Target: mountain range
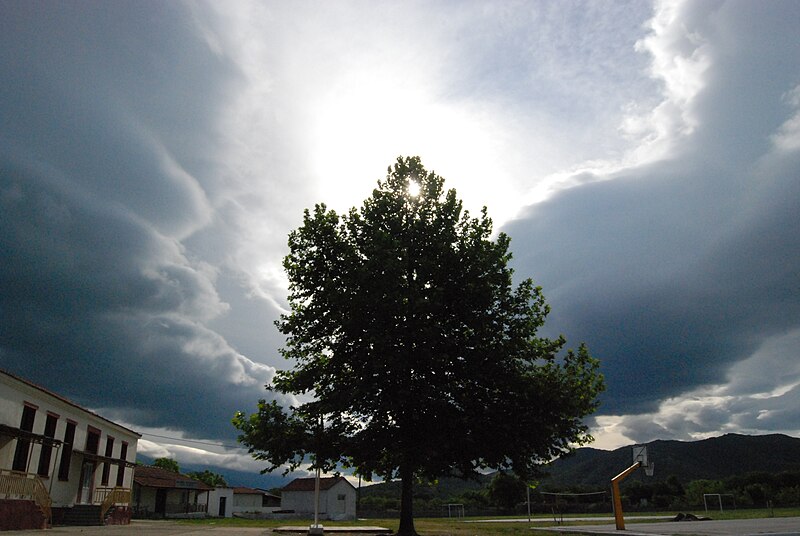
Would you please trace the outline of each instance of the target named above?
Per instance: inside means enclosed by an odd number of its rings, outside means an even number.
[[[800,439],[780,434],[753,436],[738,434],[727,434],[722,436],[696,441],[657,440],[646,444],[649,461],[655,464],[652,479],[660,481],[674,475],[682,483],[700,479],[722,479],[734,475],[755,472],[776,473],[786,471],[800,471]],[[583,447],[555,461],[547,467],[548,476],[541,481],[549,487],[564,488],[579,486],[588,487],[606,487],[611,479],[633,463],[633,446],[628,446],[609,451]]]
[[[651,478],[660,482],[673,475],[684,484],[696,479],[722,479],[734,475],[755,472],[779,473],[785,471],[800,471],[800,439],[781,434],[752,436],[739,434],[727,434],[722,436],[696,441],[657,440],[647,443],[648,459],[655,464],[654,474]],[[607,489],[611,479],[633,463],[632,445],[609,451],[587,447],[577,449],[572,453],[556,460],[543,468],[547,474],[540,479],[541,489],[558,490],[591,489]],[[219,467],[181,464],[182,472],[209,470],[224,476],[230,485],[256,487],[264,489],[280,488],[290,481],[278,473],[270,475],[237,471]],[[418,485],[414,493],[423,496],[435,496],[444,499],[457,496],[466,491],[484,489],[492,479],[492,473],[475,480],[463,480],[455,478],[441,478],[437,484],[428,486]],[[399,482],[386,482],[362,487],[362,495],[399,495]],[[137,461],[146,464],[151,464],[153,460],[140,454]],[[640,471],[642,479],[649,479]]]
[[[682,484],[701,479],[723,479],[730,476],[754,472],[778,473],[785,471],[800,471],[800,439],[780,434],[753,436],[738,434],[727,434],[722,436],[696,441],[658,440],[646,443],[648,460],[654,464],[654,473],[652,477],[645,476],[642,470],[633,474],[645,482],[650,478],[660,482],[674,475]],[[586,447],[577,449],[572,453],[554,461],[543,468],[546,474],[540,478],[540,489],[553,491],[606,490],[612,478],[633,464],[633,444],[610,451]],[[493,479],[493,474],[482,475],[477,481],[465,481],[454,478],[443,478],[435,486],[417,486],[414,493],[446,499],[455,497],[466,491],[484,488]],[[399,483],[390,481],[362,489],[362,496],[372,495],[399,496]]]

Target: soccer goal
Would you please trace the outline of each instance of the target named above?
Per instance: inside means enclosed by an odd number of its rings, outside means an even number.
[[[711,501],[713,507],[713,503],[718,502],[720,512],[723,512],[723,497],[730,497],[733,505],[733,508],[736,509],[735,498],[736,497],[732,494],[708,493],[704,493],[703,496],[705,511],[708,512],[708,508],[709,498],[716,498],[716,501]]]
[[[454,517],[462,521],[464,517],[464,504],[458,503],[451,503],[446,505],[448,514],[448,518],[452,518]]]

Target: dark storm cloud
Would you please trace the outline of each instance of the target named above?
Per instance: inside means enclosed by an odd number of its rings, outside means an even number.
[[[765,342],[800,327],[800,219],[800,153],[780,148],[775,136],[798,112],[785,99],[800,82],[800,42],[790,39],[793,21],[800,20],[800,5],[772,3],[773,10],[751,3],[721,4],[697,3],[686,9],[684,24],[711,66],[703,73],[703,87],[685,111],[698,122],[693,132],[678,141],[668,159],[626,170],[596,182],[566,191],[535,207],[504,229],[512,236],[518,272],[541,283],[553,309],[549,329],[564,333],[574,342],[584,340],[601,360],[609,384],[600,413],[615,414],[651,411],[663,400],[704,385],[726,383],[731,365],[752,355]],[[702,419],[706,430],[712,430],[719,415],[708,413]]]
[[[228,310],[215,289],[216,271],[186,251],[180,240],[206,225],[213,216],[209,195],[215,188],[215,163],[207,156],[216,141],[215,124],[223,109],[227,86],[237,73],[199,38],[179,4],[3,2],[0,22],[0,267],[0,365],[90,407],[99,408],[128,423],[181,430],[200,437],[232,437],[230,419],[234,411],[248,407],[259,398],[274,369],[251,362],[205,325]]]
[[[206,156],[215,136],[214,124],[227,88],[223,81],[232,79],[233,71],[194,34],[178,4],[112,4],[99,2],[65,3],[5,2],[0,23],[0,67],[4,83],[0,86],[2,138],[8,156],[47,162],[74,182],[108,201],[120,202],[168,234],[186,234],[208,219],[207,199],[196,181],[209,182],[214,175]]]
[[[231,349],[221,337],[203,326],[203,321],[227,310],[213,287],[213,271],[186,258],[179,243],[162,235],[124,207],[97,198],[42,166],[28,168],[4,161],[0,189],[0,204],[3,214],[0,238],[0,276],[2,321],[0,325],[0,359],[4,366],[93,407],[115,408],[118,415],[146,426],[172,427],[210,436],[230,436],[229,417],[245,403],[263,396],[263,386],[272,374],[270,368],[254,364]]]
[[[229,3],[2,2],[0,13],[0,365],[128,424],[230,441],[232,412],[252,409],[279,360],[280,335],[271,324],[285,305],[286,283],[280,268],[287,232],[300,223],[302,209],[318,201],[358,204],[386,162],[370,163],[409,147],[446,176],[465,180],[457,189],[509,215],[522,203],[550,187],[584,184],[555,194],[509,225],[518,276],[534,276],[554,308],[546,329],[589,344],[609,379],[602,416],[630,438],[682,438],[717,430],[799,430],[797,344],[800,331],[797,215],[800,185],[800,46],[796,38],[797,2],[661,2],[603,7],[578,3],[566,10],[535,2],[524,6],[412,4],[367,9],[363,3],[301,6],[242,1]],[[638,163],[614,173],[601,172],[621,160]],[[621,415],[658,406],[658,414]],[[571,178],[565,169],[595,170]],[[640,26],[653,10],[658,23]]]

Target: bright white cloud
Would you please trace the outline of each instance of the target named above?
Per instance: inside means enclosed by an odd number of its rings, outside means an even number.
[[[720,435],[727,432],[752,434],[783,433],[795,436],[800,435],[800,362],[795,351],[800,345],[800,329],[769,339],[751,356],[734,364],[726,373],[725,381],[679,393],[660,402],[656,412],[631,415],[606,415],[595,418],[593,433],[597,440],[595,446],[609,450],[624,445],[662,439],[697,440]]]
[[[796,138],[798,45],[785,39],[798,6],[788,3],[772,4],[775,11],[753,3],[657,2],[650,35],[639,41],[639,49],[652,57],[651,75],[663,85],[662,101],[648,110],[644,106],[627,118],[626,130],[637,143],[618,167],[594,168],[591,164],[557,177],[566,188],[506,228],[523,251],[517,256],[518,273],[533,276],[543,286],[554,310],[549,322],[574,340],[586,340],[605,365],[610,387],[594,429],[600,446],[660,438],[696,439],[731,431],[757,433],[780,431],[796,434],[800,428],[795,407],[797,391],[795,346],[789,343],[798,324],[796,277],[800,247],[796,232],[798,155]]]
[[[796,112],[792,116],[783,123],[772,137],[772,141],[777,149],[783,152],[788,152],[800,150],[800,85],[784,94],[784,101]]]

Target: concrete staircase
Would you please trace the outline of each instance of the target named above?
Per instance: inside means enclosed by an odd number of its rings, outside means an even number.
[[[76,505],[65,511],[62,523],[68,526],[101,526],[103,524],[100,518],[100,511],[101,507],[98,505]]]

